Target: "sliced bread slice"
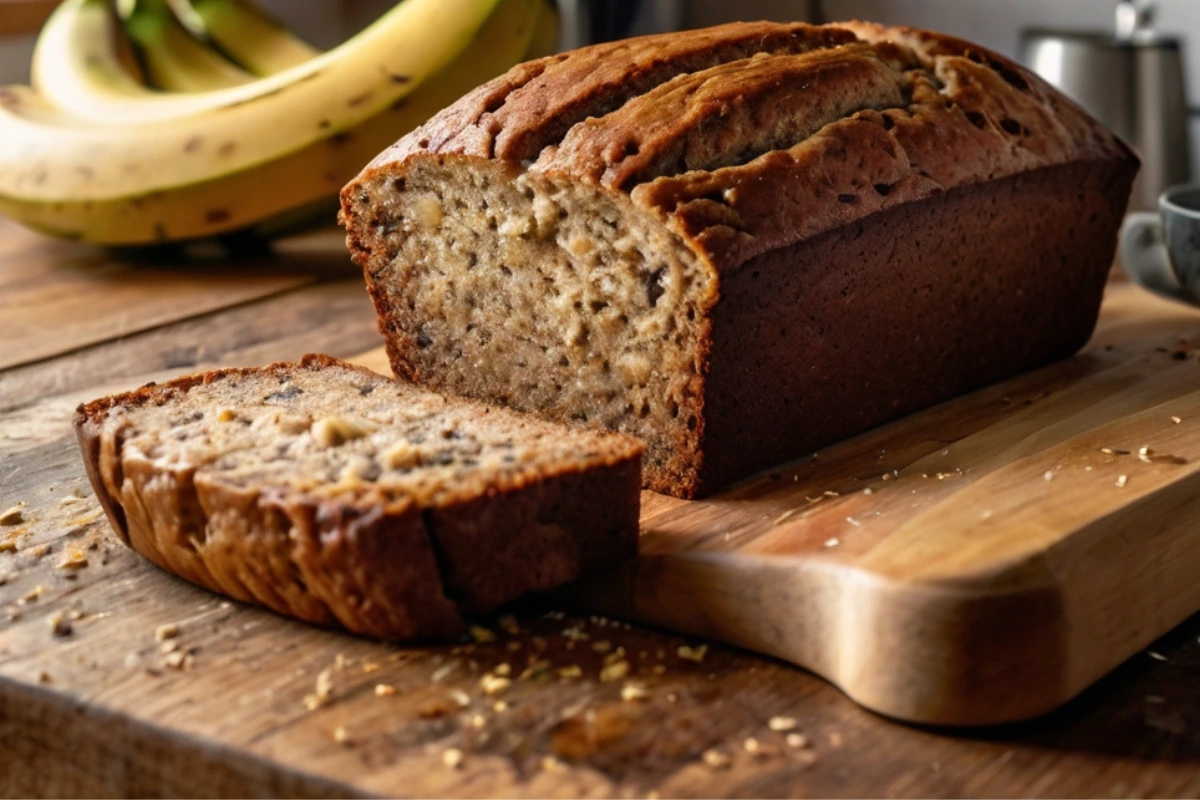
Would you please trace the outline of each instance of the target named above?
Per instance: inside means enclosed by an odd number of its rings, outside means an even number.
[[[325,356],[311,355],[298,362],[258,368],[216,370],[80,405],[74,421],[89,477],[115,531],[131,547],[161,567],[202,586],[311,622],[387,639],[442,638],[461,632],[465,615],[487,611],[528,592],[552,588],[636,553],[642,444],[630,437],[555,424],[475,402],[444,397]]]

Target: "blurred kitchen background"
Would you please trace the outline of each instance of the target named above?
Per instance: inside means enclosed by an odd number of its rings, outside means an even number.
[[[1031,31],[1050,31],[1049,46],[1041,51],[1043,71],[1057,72],[1061,80],[1074,76],[1093,96],[1084,105],[1105,104],[1107,109],[1088,108],[1101,117],[1108,116],[1117,132],[1137,143],[1136,125],[1149,126],[1142,134],[1148,170],[1156,184],[1200,178],[1200,143],[1200,0],[1126,0],[1126,36],[1136,22],[1155,30],[1154,38],[1140,32],[1142,56],[1102,51],[1115,33],[1116,0],[558,0],[563,13],[563,41],[569,46],[589,41],[655,31],[702,26],[735,19],[762,19],[832,21],[852,18],[935,29],[978,42],[1019,60],[1034,51]],[[260,0],[317,46],[329,47],[367,24],[392,3],[388,0]],[[0,0],[0,83],[25,82],[37,23],[54,4],[51,0]],[[1071,46],[1072,36],[1087,31],[1101,34],[1099,47],[1083,44],[1082,60],[1072,62],[1059,40]],[[1135,90],[1142,94],[1142,108],[1121,107]],[[1148,186],[1134,206],[1146,207],[1158,188]],[[1181,88],[1170,85],[1182,79]]]

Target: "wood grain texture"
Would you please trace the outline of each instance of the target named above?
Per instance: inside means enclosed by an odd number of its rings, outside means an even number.
[[[568,598],[546,598],[515,609],[512,620],[485,620],[494,640],[402,648],[318,630],[222,599],[165,575],[119,545],[107,530],[87,486],[67,423],[75,401],[106,390],[222,363],[263,363],[316,349],[347,357],[379,342],[369,305],[351,281],[310,285],[0,373],[0,510],[24,500],[23,521],[1,530],[0,569],[0,795],[187,796],[648,796],[1194,796],[1200,792],[1200,619],[1189,620],[1062,708],[1027,724],[953,732],[895,724],[861,709],[824,681],[779,661],[711,643],[701,657],[701,640],[600,618],[549,612]],[[712,534],[695,538],[696,555],[721,546],[725,533],[770,542],[771,523],[796,506],[773,493],[794,475],[823,490],[916,462],[1005,419],[1013,418],[1086,379],[1123,367],[1155,336],[1173,353],[1191,347],[1174,339],[1195,317],[1130,292],[1111,298],[1098,346],[1090,355],[971,398],[891,440],[884,460],[868,436],[847,444],[848,456],[871,463],[870,473],[836,469],[831,450],[817,458],[820,471],[803,461],[724,494]],[[648,548],[669,553],[676,519],[693,512],[676,501],[647,495]],[[803,505],[826,513],[810,517],[814,544],[828,538],[848,493]],[[490,696],[480,680],[509,663],[512,685]],[[601,680],[606,660],[630,664],[627,677]],[[331,689],[322,702],[311,702],[323,672]],[[85,568],[60,568],[77,550],[88,560]],[[643,698],[621,699],[631,680],[646,691]],[[795,721],[791,731],[771,730],[773,716]],[[156,641],[162,624],[178,627],[176,638]],[[457,769],[443,761],[450,748],[464,753]],[[1162,353],[1172,369],[1195,363]],[[175,667],[164,646],[189,655]]]
[[[111,251],[64,242],[51,242],[0,218],[0,342],[0,369],[27,363],[271,295],[330,275],[355,276],[340,235],[333,231],[292,241],[276,254],[230,264],[220,252],[199,261],[175,253],[134,264]],[[48,325],[46,320],[59,320],[70,324]]]

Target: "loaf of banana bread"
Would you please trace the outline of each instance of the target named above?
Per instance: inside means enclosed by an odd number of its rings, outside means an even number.
[[[936,33],[858,23],[828,25],[739,23],[604,44],[525,63],[464,97],[375,159],[341,194],[351,256],[363,268],[395,371],[422,384],[563,420],[577,419],[637,435],[647,443],[645,483],[656,491],[691,497],[944,398],[1074,353],[1094,326],[1137,159],[1124,144],[1038,77],[987,49]]]
[[[255,602],[300,619],[387,639],[442,638],[461,631],[465,614],[488,611],[526,592],[556,587],[587,571],[611,565],[637,551],[641,443],[630,437],[550,423],[467,400],[449,399],[324,356],[308,356],[299,363],[208,372],[81,405],[74,420],[89,477],[114,529],[127,544],[164,569],[236,599]]]

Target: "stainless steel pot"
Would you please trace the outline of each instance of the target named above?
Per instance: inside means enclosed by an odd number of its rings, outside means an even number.
[[[1154,32],[1149,26],[1152,8],[1149,2],[1125,2],[1117,4],[1117,24],[1114,32],[1094,32],[1027,30],[1022,35],[1022,58],[1028,66],[1081,105],[1141,153],[1143,168],[1134,187],[1130,208],[1154,209],[1157,197],[1166,187],[1191,180],[1191,168],[1183,61],[1180,40]]]

